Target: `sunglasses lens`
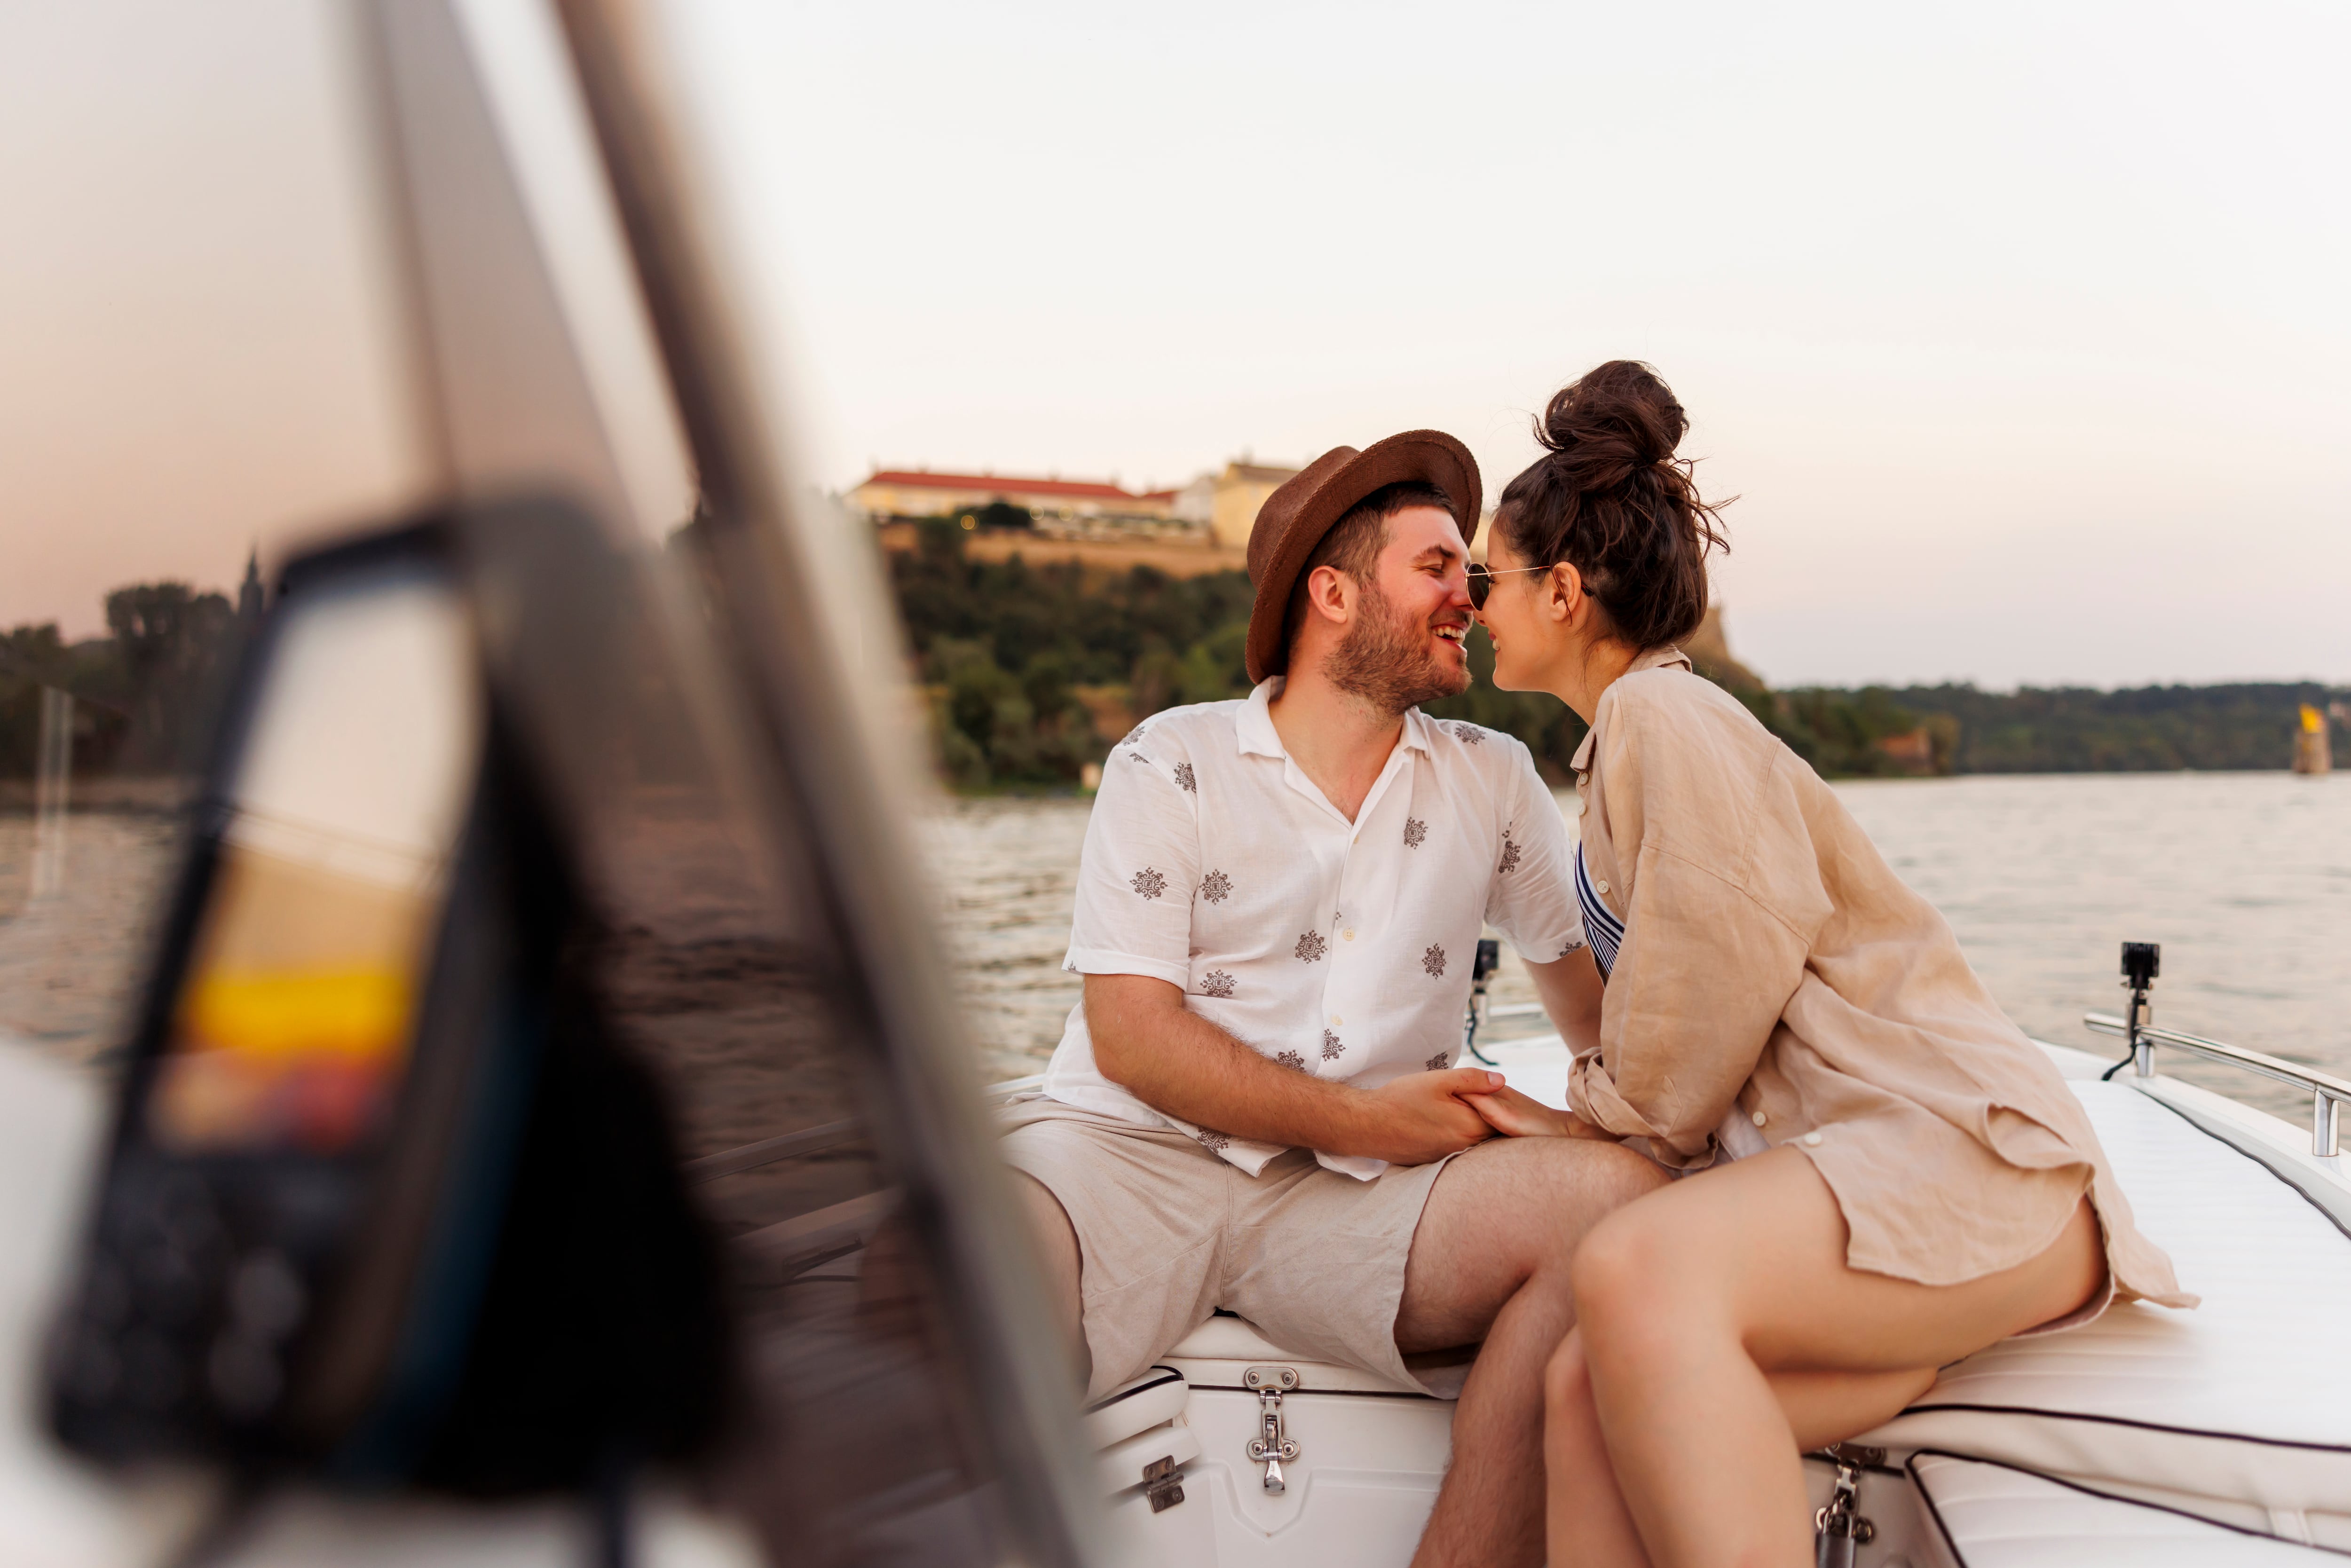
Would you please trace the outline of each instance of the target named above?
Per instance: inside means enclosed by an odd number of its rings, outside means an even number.
[[[1488,597],[1491,583],[1490,575],[1483,566],[1473,564],[1467,570],[1467,589],[1474,608],[1482,610]]]

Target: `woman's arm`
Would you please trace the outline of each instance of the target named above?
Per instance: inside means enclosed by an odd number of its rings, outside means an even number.
[[[1579,1056],[1571,1071],[1570,1100],[1583,1117],[1619,1138],[1646,1137],[1654,1158],[1674,1167],[1707,1161],[1711,1135],[1755,1067],[1803,974],[1813,936],[1832,913],[1795,778],[1802,766],[1731,701],[1696,678],[1676,674],[1671,680],[1635,676],[1612,685],[1601,706],[1593,778],[1608,852],[1602,866],[1627,929],[1609,978],[1599,1051]]]

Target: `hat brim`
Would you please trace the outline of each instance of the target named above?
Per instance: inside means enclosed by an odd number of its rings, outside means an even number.
[[[1286,672],[1288,656],[1284,623],[1292,590],[1305,562],[1332,526],[1351,509],[1375,492],[1394,484],[1417,482],[1432,485],[1449,497],[1465,545],[1473,545],[1482,515],[1482,486],[1476,460],[1460,442],[1444,433],[1426,430],[1403,433],[1374,443],[1329,472],[1301,502],[1260,571],[1254,572],[1254,596],[1246,644],[1247,668],[1252,684]]]

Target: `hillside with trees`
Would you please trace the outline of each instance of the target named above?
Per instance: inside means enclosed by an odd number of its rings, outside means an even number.
[[[1246,695],[1242,649],[1251,591],[1239,571],[1178,579],[1144,566],[1111,574],[1073,562],[978,561],[964,554],[965,530],[945,520],[924,525],[915,551],[888,557],[891,577],[933,712],[944,768],[956,787],[970,789],[1066,786],[1134,722],[1170,706]],[[1772,690],[1732,658],[1713,623],[1690,646],[1698,671],[1719,683],[1825,777],[1841,778],[1973,773],[2283,769],[2302,705],[2327,707],[2329,689],[2312,683],[1986,692],[1969,685]],[[1490,686],[1491,646],[1479,634],[1469,640],[1473,688],[1428,710],[1504,730],[1527,743],[1547,777],[1562,783],[1584,727],[1549,695],[1501,693]]]
[[[22,625],[0,633],[0,778],[28,779],[34,770],[39,741],[40,688],[47,685],[77,698],[73,763],[76,771],[146,776],[187,775],[201,768],[221,697],[258,612],[257,599],[243,615],[222,592],[199,591],[182,581],[133,584],[110,591],[104,602],[109,634],[67,644],[54,623]]]
[[[1247,695],[1243,647],[1251,589],[1238,570],[1179,577],[1146,565],[1112,571],[1070,560],[977,559],[964,547],[972,535],[951,519],[922,524],[915,549],[885,558],[946,779],[964,791],[1071,789],[1132,725],[1169,706]],[[2311,683],[1988,692],[1968,685],[1771,690],[1732,657],[1712,622],[1689,646],[1695,662],[1823,775],[1836,778],[1969,773],[2280,769],[2287,766],[2302,705],[2341,712],[2329,689]],[[127,585],[106,596],[107,635],[67,644],[53,623],[0,632],[0,779],[28,779],[37,756],[42,685],[77,697],[76,770],[133,775],[184,775],[198,768],[224,688],[260,610],[259,581],[250,578],[239,602],[174,581]],[[1525,742],[1550,779],[1563,784],[1584,727],[1551,696],[1494,690],[1490,644],[1476,634],[1468,644],[1476,684],[1428,711],[1506,731]]]

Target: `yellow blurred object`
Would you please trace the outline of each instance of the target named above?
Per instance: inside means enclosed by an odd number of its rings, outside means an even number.
[[[2304,703],[2300,709],[2301,729],[2295,739],[2293,771],[2305,775],[2324,775],[2331,772],[2331,758],[2328,736],[2324,716],[2316,707]]]
[[[190,989],[183,1005],[182,1023],[193,1047],[225,1051],[265,1061],[337,1059],[353,1064],[378,1062],[396,1053],[405,1042],[413,1000],[410,977],[391,967],[324,970],[214,973],[204,976]]]

